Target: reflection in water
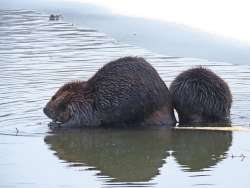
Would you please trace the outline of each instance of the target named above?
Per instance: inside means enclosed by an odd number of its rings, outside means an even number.
[[[159,168],[163,165],[164,161],[168,154],[166,152],[168,145],[171,141],[171,132],[167,131],[149,130],[127,130],[99,129],[91,130],[85,129],[80,132],[60,132],[45,138],[45,142],[51,146],[51,149],[56,151],[56,155],[61,159],[68,161],[66,162],[81,163],[90,166],[95,167],[100,170],[102,174],[114,178],[114,181],[128,182],[141,181],[148,181],[159,173]]]
[[[180,131],[176,130],[172,135],[173,138],[171,147],[174,152],[173,154],[179,164],[183,166],[184,170],[191,171],[201,171],[212,167],[220,161],[225,158],[226,158],[226,154],[232,142],[232,132],[216,131]]]
[[[127,182],[145,182],[150,180],[159,174],[159,168],[163,165],[165,160],[169,155],[169,151],[173,151],[173,155],[178,163],[185,169],[183,170],[198,171],[209,168],[215,165],[220,161],[225,158],[226,153],[231,145],[232,139],[232,132],[215,132],[172,130],[162,128],[148,129],[127,130],[121,129],[99,129],[93,130],[85,129],[80,131],[62,132],[58,132],[45,138],[45,142],[50,145],[51,150],[54,150],[59,158],[70,163],[75,163],[93,167],[101,171],[102,175],[108,176],[115,179],[112,181]]]

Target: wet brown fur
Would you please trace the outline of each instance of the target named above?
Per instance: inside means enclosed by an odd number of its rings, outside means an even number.
[[[180,124],[183,125],[192,123],[193,124],[207,123],[230,122],[230,110],[232,102],[232,97],[230,89],[227,83],[220,77],[210,70],[202,67],[190,69],[179,74],[171,84],[170,88],[170,92],[172,96],[174,105],[178,114]]]
[[[154,68],[142,58],[136,57],[124,57],[107,64],[102,68],[91,78],[87,81],[77,81],[68,83],[60,88],[48,103],[44,109],[45,114],[51,119],[63,123],[60,125],[67,127],[95,126],[106,125],[113,125],[118,126],[122,124],[158,124],[171,126],[175,124],[175,119],[173,111],[173,107],[170,94],[164,82],[163,82]]]

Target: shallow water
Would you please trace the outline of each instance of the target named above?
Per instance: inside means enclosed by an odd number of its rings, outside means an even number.
[[[163,128],[132,129],[102,129],[61,132],[54,134],[50,133],[47,124],[49,120],[42,113],[43,106],[56,90],[65,82],[78,79],[86,80],[104,64],[116,58],[128,55],[143,56],[156,68],[167,85],[182,71],[193,66],[202,65],[208,67],[216,72],[228,82],[232,90],[234,101],[231,114],[233,126],[249,126],[250,119],[249,112],[250,101],[248,97],[250,93],[250,66],[236,65],[220,62],[211,62],[204,60],[162,56],[140,48],[120,43],[106,35],[91,28],[77,28],[71,24],[63,21],[49,21],[48,16],[36,12],[23,10],[0,10],[0,110],[0,168],[0,187],[139,187],[164,187],[168,186],[179,187],[250,187],[248,179],[250,168],[250,142],[249,133],[242,132],[171,131]]]

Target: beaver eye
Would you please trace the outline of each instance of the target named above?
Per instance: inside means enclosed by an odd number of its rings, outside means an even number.
[[[53,102],[56,98],[54,95],[52,98],[52,100]]]
[[[64,111],[66,108],[66,104],[65,103],[61,103],[58,105],[61,111],[62,109]]]

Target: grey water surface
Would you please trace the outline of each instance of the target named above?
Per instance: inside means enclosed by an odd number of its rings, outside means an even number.
[[[86,80],[91,76],[104,64],[119,57],[130,55],[144,57],[154,66],[168,86],[174,78],[182,71],[192,67],[201,65],[210,68],[227,81],[233,93],[232,126],[242,126],[249,127],[250,117],[249,107],[250,81],[250,65],[234,65],[224,62],[212,62],[200,59],[170,57],[152,53],[144,49],[121,43],[94,29],[85,27],[77,28],[62,19],[58,21],[49,21],[49,15],[27,10],[0,10],[0,132],[0,187],[73,187],[196,187],[250,187],[249,179],[250,167],[250,132],[175,131],[164,128],[108,129],[90,129],[62,131],[51,133],[47,125],[50,120],[46,118],[42,111],[43,107],[56,90],[64,83],[71,80]]]

